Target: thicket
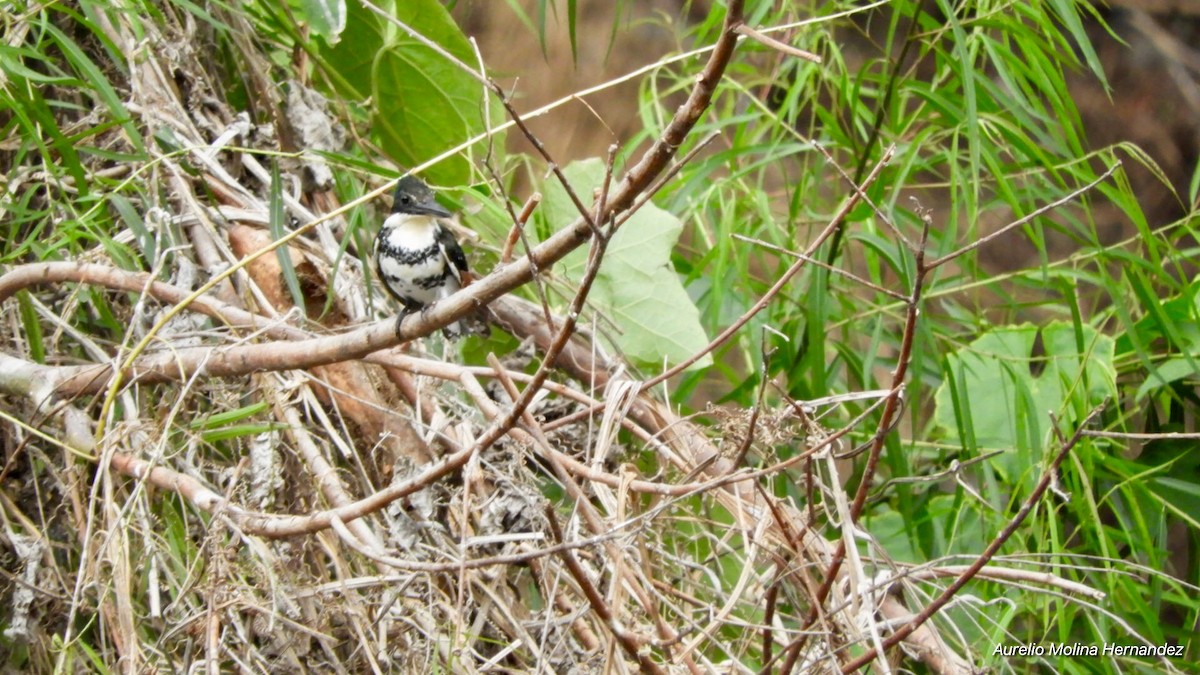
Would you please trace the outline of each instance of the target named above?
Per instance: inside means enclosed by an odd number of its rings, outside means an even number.
[[[16,2],[0,10],[0,231],[0,411],[4,460],[0,475],[0,650],[5,668],[30,671],[645,672],[1016,671],[1045,665],[1062,672],[1180,670],[1196,660],[1200,472],[1193,447],[1200,352],[1193,219],[1149,223],[1126,179],[1129,165],[1158,169],[1136,146],[1089,147],[1066,78],[1105,78],[1084,26],[1104,22],[1089,1],[685,2],[678,17],[661,16],[682,47],[620,78],[536,110],[522,108],[521,73],[495,74],[442,2],[248,1]],[[372,274],[371,243],[396,177],[418,172],[460,217],[458,232],[479,278],[461,293],[402,323]],[[561,163],[528,127],[631,78],[639,83],[639,131],[597,158]],[[576,2],[489,5],[519,15],[536,41],[551,20],[567,23],[572,46],[612,37],[576,31]],[[493,336],[449,344],[436,329],[485,304],[494,318]],[[1051,645],[1177,647],[1182,655],[1056,655]],[[999,269],[980,254],[1023,246],[1034,253]],[[625,30],[626,5],[614,3],[612,31]],[[1023,644],[1047,652],[1013,657],[999,649]],[[1194,213],[1197,180],[1177,199]],[[1128,237],[1105,238],[1114,217]]]

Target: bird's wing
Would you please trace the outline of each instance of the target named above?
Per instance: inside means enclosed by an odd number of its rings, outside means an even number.
[[[443,254],[452,264],[452,271],[457,279],[461,282],[462,273],[468,272],[468,264],[464,252],[456,239],[449,229],[439,224],[439,228],[437,234],[437,241]]]

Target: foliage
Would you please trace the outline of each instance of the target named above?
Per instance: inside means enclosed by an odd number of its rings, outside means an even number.
[[[743,38],[710,107],[675,158],[714,138],[613,235],[580,324],[599,337],[598,347],[644,382],[699,351],[760,301],[864,184],[864,195],[777,296],[713,352],[647,395],[697,416],[714,447],[766,470],[758,486],[801,513],[822,542],[852,541],[857,584],[896,572],[895,587],[914,613],[948,584],[923,570],[972,563],[1033,494],[1056,450],[1072,445],[1053,486],[988,566],[1054,574],[1064,587],[982,575],[966,588],[973,599],[939,613],[934,623],[944,640],[979,666],[1017,673],[1035,663],[1067,673],[1185,667],[1151,658],[1004,658],[994,644],[1180,644],[1196,659],[1200,470],[1192,438],[1168,434],[1194,430],[1200,362],[1194,215],[1173,223],[1149,222],[1122,169],[1061,206],[1039,214],[1122,163],[1163,172],[1136,146],[1091,147],[1068,85],[1071,74],[1105,79],[1085,25],[1104,21],[1086,0],[826,1],[748,4],[745,23],[820,57],[818,64]],[[2,8],[0,121],[4,126],[0,264],[95,260],[194,291],[239,260],[234,208],[268,240],[305,242],[270,254],[279,293],[243,272],[213,289],[269,315],[314,332],[370,320],[388,310],[368,282],[370,242],[380,209],[357,202],[400,172],[418,167],[479,237],[468,244],[476,270],[496,269],[525,190],[545,196],[525,234],[530,246],[551,237],[579,214],[543,158],[507,148],[503,102],[474,73],[480,61],[446,3],[307,0],[292,2],[82,1]],[[24,602],[15,581],[4,588],[0,652],[11,670],[114,669],[125,662],[183,671],[210,657],[229,668],[482,670],[487,659],[529,669],[541,651],[586,639],[557,615],[558,557],[506,568],[504,583],[465,572],[398,572],[327,532],[278,542],[239,530],[186,495],[155,489],[56,447],[80,449],[60,415],[4,389],[6,578],[53,590]],[[420,563],[518,551],[510,512],[488,521],[470,491],[512,487],[523,520],[529,485],[566,520],[593,501],[613,537],[636,530],[628,559],[593,541],[578,552],[615,607],[631,601],[615,571],[627,566],[655,576],[659,619],[684,631],[699,663],[765,669],[762,623],[791,638],[804,632],[812,596],[780,592],[795,542],[755,537],[713,487],[680,498],[626,491],[634,478],[676,485],[695,478],[660,449],[672,433],[619,429],[613,418],[595,414],[553,438],[591,469],[623,477],[616,489],[597,480],[584,500],[526,436],[472,462],[451,483],[381,512],[371,531]],[[94,454],[124,452],[210,484],[251,509],[304,515],[330,507],[325,478],[364,498],[404,478],[411,457],[388,453],[398,437],[451,447],[488,425],[486,407],[469,386],[492,350],[524,384],[541,363],[505,334],[463,348],[471,367],[366,404],[393,413],[377,430],[355,419],[354,397],[337,398],[356,381],[316,369],[121,387],[71,403],[97,422]],[[104,363],[137,356],[144,347],[236,346],[261,336],[170,311],[144,294],[81,284],[27,290],[4,305],[4,352],[36,364]],[[641,134],[621,141],[612,178],[617,182],[671,118],[722,30],[722,4],[702,21],[668,23],[691,52],[659,58],[639,80]],[[549,21],[565,23],[573,57],[587,40],[610,40],[637,3],[620,3],[603,35],[581,31],[578,3],[508,2],[491,11],[516,11],[544,51]],[[284,113],[284,91],[319,91],[353,144],[312,149]],[[580,391],[628,414],[634,393],[616,377],[604,392],[557,374],[536,419],[548,429],[589,405],[564,393]],[[518,294],[563,312],[588,271],[583,247]],[[607,178],[603,158],[559,159],[574,193],[588,203]],[[841,429],[837,459],[884,439],[880,464],[801,455]],[[332,169],[326,197],[296,202],[293,187],[316,164]],[[906,363],[903,418],[889,420],[879,397]],[[219,232],[219,265],[198,258],[197,229]],[[863,480],[871,492],[857,527],[843,510]],[[555,641],[541,641],[512,615],[556,625]],[[1126,231],[1118,241],[1102,233],[1114,212]],[[1071,582],[1104,593],[1102,600],[1060,590]],[[259,461],[274,466],[276,481],[257,484]],[[1066,441],[1103,404],[1089,435]],[[604,622],[584,611],[587,627],[607,637]],[[650,635],[655,625],[640,614],[628,624]],[[990,237],[1001,226],[1035,214],[1025,226]],[[964,253],[923,277],[926,262]],[[318,225],[295,236],[307,207]],[[175,87],[154,88],[151,65]],[[904,300],[920,290],[915,322]],[[30,615],[38,626],[27,634],[14,627]]]

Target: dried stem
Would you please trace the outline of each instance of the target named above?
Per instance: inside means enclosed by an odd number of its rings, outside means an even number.
[[[989,544],[981,555],[910,622],[899,628],[883,641],[883,649],[890,648],[901,641],[926,622],[941,609],[975,576],[988,564],[1003,545],[1016,531],[1028,516],[1049,487],[1052,479],[1067,456],[1084,435],[1084,430],[1105,408],[1101,405],[1091,411],[1079,425],[1072,437],[1060,448],[1042,475],[1038,483],[1017,512],[1001,532]],[[842,673],[852,673],[876,658],[876,650],[872,648],[842,667]]]
[[[745,36],[770,48],[792,56],[813,62],[818,64],[822,63],[821,57],[808,51],[802,50],[774,39],[749,27],[748,25],[742,24],[735,29],[738,33]]]

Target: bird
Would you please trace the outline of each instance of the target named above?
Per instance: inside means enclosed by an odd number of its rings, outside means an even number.
[[[397,319],[396,329],[399,334],[401,321],[411,313],[425,310],[460,289],[469,275],[467,260],[458,241],[441,219],[451,218],[452,214],[437,202],[431,189],[419,177],[408,175],[399,181],[395,190],[390,214],[385,219],[375,239],[374,255],[379,275],[387,292],[400,303],[402,310]],[[443,328],[444,335],[453,340],[469,332],[484,333],[487,327],[468,326],[462,319]],[[471,323],[481,323],[476,316]]]

